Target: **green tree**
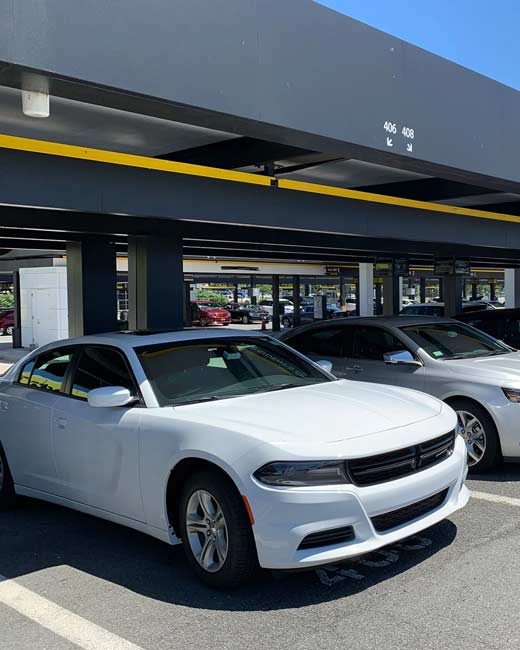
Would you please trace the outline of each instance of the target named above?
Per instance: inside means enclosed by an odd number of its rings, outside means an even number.
[[[14,298],[13,294],[9,293],[5,293],[0,294],[0,310],[12,309],[14,306]]]

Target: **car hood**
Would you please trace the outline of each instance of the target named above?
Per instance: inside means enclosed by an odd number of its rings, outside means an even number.
[[[429,426],[415,427],[418,422],[435,419],[443,409],[448,409],[447,428],[443,431],[437,426],[433,435],[439,435],[455,425],[451,420],[451,410],[435,398],[419,392],[392,386],[342,380],[312,386],[302,387],[174,408],[176,417],[198,422],[209,427],[217,427],[258,438],[262,442],[275,442],[279,445],[285,442],[301,446],[336,443],[401,428],[408,428],[415,440],[407,439],[406,444],[416,444],[417,438],[426,439],[433,436]]]
[[[504,381],[515,384],[520,384],[520,352],[512,352],[507,354],[490,357],[480,357],[469,359],[464,359],[444,360],[442,363],[453,373],[458,375],[471,376],[475,379],[484,379],[503,382]]]

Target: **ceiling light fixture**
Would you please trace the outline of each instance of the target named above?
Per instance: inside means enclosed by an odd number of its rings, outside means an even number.
[[[49,93],[45,92],[36,91],[22,90],[22,109],[24,114],[30,117],[43,118],[49,117],[50,113],[50,98]]]

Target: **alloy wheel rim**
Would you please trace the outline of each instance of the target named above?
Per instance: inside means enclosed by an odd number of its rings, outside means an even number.
[[[196,490],[189,499],[186,510],[186,526],[187,538],[192,552],[199,565],[205,570],[211,573],[219,571],[226,561],[228,550],[228,530],[222,508],[214,496],[206,490]]]
[[[481,460],[485,453],[486,449],[487,441],[485,429],[479,419],[472,413],[463,410],[457,411],[458,423],[458,431],[463,437],[465,441],[469,467],[475,466]]]

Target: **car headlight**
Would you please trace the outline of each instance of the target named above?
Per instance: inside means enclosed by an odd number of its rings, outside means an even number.
[[[329,485],[350,483],[346,474],[344,461],[291,461],[285,462],[279,461],[264,465],[254,473],[255,478],[266,485],[279,486],[292,486],[296,487]]]
[[[512,402],[516,403],[520,403],[520,390],[514,389],[502,388],[502,390],[506,397]]]

